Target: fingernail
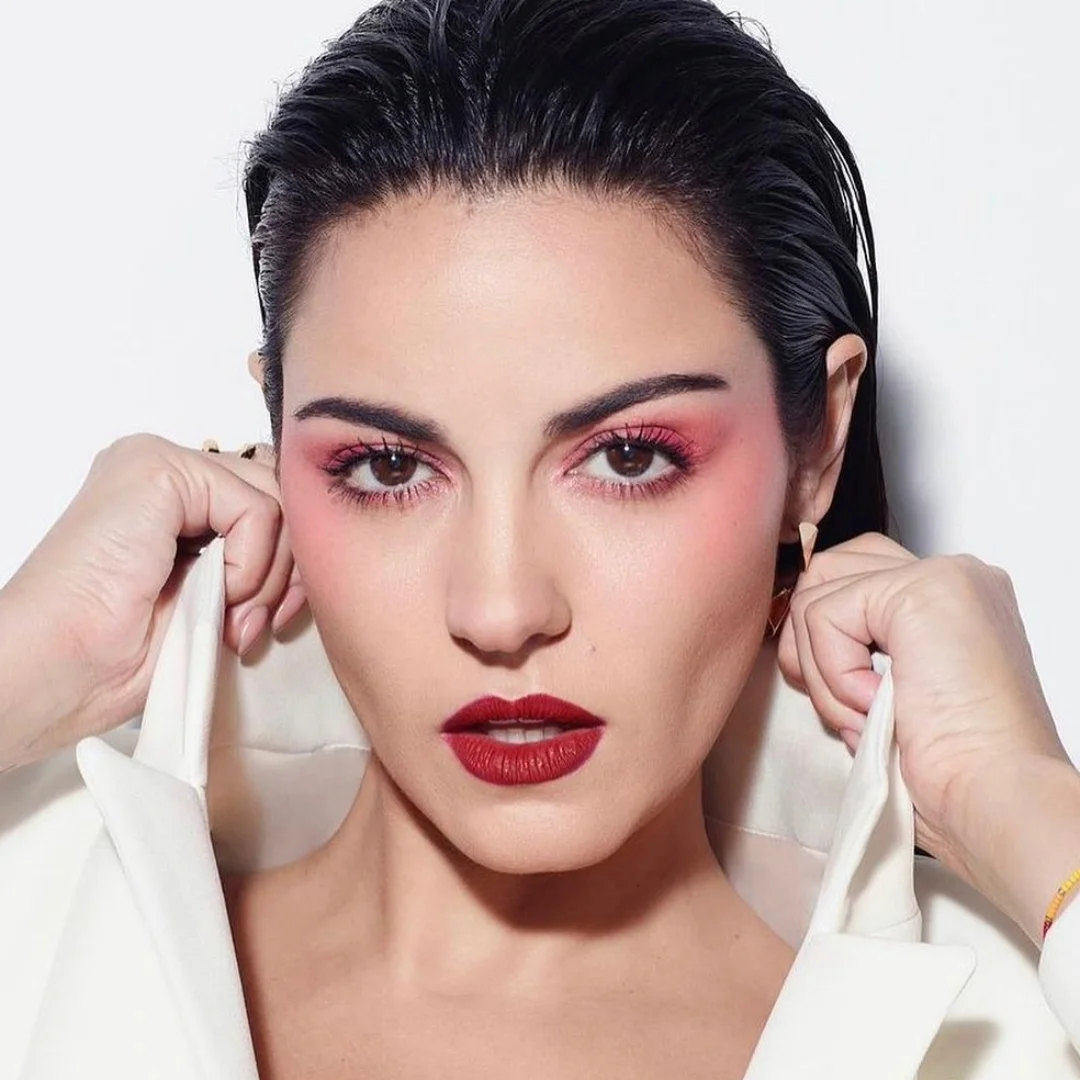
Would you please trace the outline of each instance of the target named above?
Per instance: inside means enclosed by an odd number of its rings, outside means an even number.
[[[265,628],[269,617],[269,609],[265,606],[257,606],[247,615],[241,629],[238,650],[238,656],[243,657],[259,637]]]
[[[304,589],[298,585],[292,585],[287,590],[272,620],[272,630],[275,634],[283,628],[302,607],[305,600]]]

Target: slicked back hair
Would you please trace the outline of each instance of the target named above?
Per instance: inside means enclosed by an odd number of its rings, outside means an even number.
[[[770,357],[782,429],[795,462],[812,452],[825,430],[826,348],[844,332],[862,335],[868,350],[834,502],[820,524],[819,549],[868,531],[887,532],[888,512],[876,424],[877,275],[872,231],[862,182],[851,148],[818,102],[788,75],[768,44],[707,0],[385,0],[368,9],[302,71],[248,149],[244,188],[263,326],[264,391],[275,449],[281,446],[284,342],[321,241],[333,225],[395,197],[444,188],[479,197],[555,183],[600,197],[636,200],[677,224],[762,340]]]

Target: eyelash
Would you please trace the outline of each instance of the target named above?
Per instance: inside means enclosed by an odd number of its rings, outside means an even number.
[[[592,479],[588,483],[597,484],[611,495],[620,499],[653,497],[669,493],[688,479],[696,467],[697,455],[689,445],[670,431],[640,425],[636,429],[626,428],[593,436],[579,454],[572,468],[577,468],[598,453],[628,444],[635,448],[659,452],[670,461],[672,468],[660,477],[641,483],[622,483]],[[395,506],[404,508],[423,497],[428,488],[438,484],[439,480],[428,480],[415,485],[388,488],[380,492],[362,491],[343,479],[359,465],[373,459],[396,454],[436,469],[437,465],[415,447],[399,443],[388,443],[384,438],[379,445],[357,443],[339,451],[322,470],[335,479],[329,488],[330,495],[347,503],[365,506]]]

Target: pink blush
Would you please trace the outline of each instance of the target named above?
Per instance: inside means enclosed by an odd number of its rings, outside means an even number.
[[[339,570],[356,558],[358,545],[363,542],[350,515],[343,513],[343,507],[327,492],[332,480],[319,467],[324,457],[332,453],[337,441],[285,439],[282,446],[281,463],[281,495],[292,547],[298,561],[304,568],[305,581],[317,592],[330,585]],[[327,582],[314,580],[326,574]]]
[[[695,537],[690,541],[702,557],[742,559],[763,544],[770,545],[780,527],[787,495],[788,456],[778,423],[771,409],[751,406],[721,418],[707,417],[699,427],[684,424],[683,429],[702,446],[707,460],[687,495],[694,503]]]

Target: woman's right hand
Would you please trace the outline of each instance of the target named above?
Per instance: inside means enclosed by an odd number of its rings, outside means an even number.
[[[251,646],[273,616],[275,632],[300,611],[305,601],[283,522],[271,448],[261,443],[250,461],[234,453],[211,453],[182,447],[156,435],[139,433],[120,438],[96,454],[83,485],[67,508],[0,593],[21,622],[0,632],[5,652],[24,640],[26,648],[50,654],[55,662],[42,668],[50,680],[70,680],[72,685],[49,686],[48,700],[86,703],[64,716],[37,716],[30,724],[43,730],[8,732],[4,741],[33,746],[20,760],[35,759],[87,735],[97,734],[137,716],[143,709],[157,657],[183,581],[201,547],[216,535],[224,536],[226,610],[223,640],[238,652]],[[19,630],[48,624],[48,637]],[[32,667],[37,657],[26,654],[24,661]],[[11,719],[20,725],[17,709]],[[46,689],[39,683],[39,700]]]

